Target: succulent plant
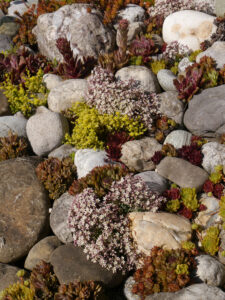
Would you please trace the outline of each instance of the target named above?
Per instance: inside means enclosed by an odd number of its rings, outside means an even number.
[[[210,226],[212,227],[209,227],[205,233],[205,234],[201,241],[202,247],[205,252],[213,256],[214,255],[218,252],[219,248],[219,243],[220,241],[219,236],[220,232],[219,228],[215,226]]]
[[[9,136],[5,137],[0,137],[0,161],[11,159],[18,157],[25,156],[29,155],[29,152],[30,148],[26,138],[22,137],[18,137],[18,135],[14,134],[11,132],[10,131]]]
[[[49,197],[54,200],[59,198],[61,195],[67,191],[69,187],[76,177],[76,168],[71,158],[69,157],[62,159],[61,161],[57,158],[55,158],[51,157],[42,162],[37,166],[36,171],[37,175],[39,179],[44,185],[46,189],[49,193]]]
[[[78,57],[78,54],[74,59],[72,49],[71,49],[69,41],[65,38],[58,38],[56,42],[57,47],[59,51],[62,55],[64,59],[64,62],[59,64],[57,67],[54,71],[54,73],[60,75],[66,79],[74,79],[83,77],[87,76],[94,67],[96,63],[96,60],[92,57],[83,57],[82,59]]]
[[[134,274],[135,284],[133,285],[132,292],[138,295],[143,299],[147,296],[155,293],[164,292],[174,292],[179,290],[187,285],[191,281],[190,275],[191,271],[196,267],[194,257],[190,251],[182,249],[170,250],[165,250],[158,247],[154,247],[151,251],[151,255],[145,258],[143,263],[143,267],[137,270]]]
[[[85,189],[89,187],[89,188],[93,188],[97,196],[101,198],[102,197],[106,195],[114,181],[118,181],[129,173],[125,166],[117,165],[104,165],[106,166],[99,167],[95,167],[87,176],[74,181],[70,187],[68,192],[72,195],[75,195],[80,193]]]

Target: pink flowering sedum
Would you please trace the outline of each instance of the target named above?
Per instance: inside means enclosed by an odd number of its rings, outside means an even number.
[[[81,246],[89,259],[93,262],[97,262],[103,267],[114,272],[121,271],[125,272],[132,270],[137,262],[138,256],[130,233],[129,224],[128,213],[134,211],[157,211],[166,200],[165,198],[151,191],[141,178],[128,175],[117,182],[113,183],[108,194],[101,201],[91,188],[87,188],[81,193],[76,195],[70,211],[68,221],[71,232],[73,236],[75,246]]]
[[[96,107],[99,112],[103,114],[105,113],[109,114],[113,114],[117,112],[128,115],[131,118],[140,118],[150,132],[152,131],[154,120],[160,116],[159,108],[160,102],[158,96],[154,93],[149,93],[140,88],[138,82],[134,80],[130,80],[126,82],[118,80],[116,81],[113,74],[106,70],[98,66],[92,71],[92,75],[88,81],[88,92],[86,96],[86,100],[87,104],[93,107]]]

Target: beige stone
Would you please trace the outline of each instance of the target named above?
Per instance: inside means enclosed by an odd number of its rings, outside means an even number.
[[[174,214],[159,212],[161,213],[143,212],[134,212],[129,214],[129,217],[132,223],[131,227],[132,235],[134,239],[137,244],[137,250],[146,255],[150,255],[151,249],[155,246],[162,247],[165,249],[176,249],[180,248],[181,242],[190,239],[191,235],[191,226],[190,222],[185,218]]]
[[[154,138],[147,138],[149,137],[140,140],[130,141],[123,144],[121,154],[122,152],[121,160],[124,164],[130,168],[140,172],[151,170],[155,169],[155,164],[151,161],[151,157],[154,155],[155,151],[160,151],[162,147]]]

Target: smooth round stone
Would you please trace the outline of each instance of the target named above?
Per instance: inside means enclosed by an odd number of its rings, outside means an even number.
[[[14,266],[13,266],[6,264],[0,263],[0,293],[6,288],[10,285],[14,284],[15,283],[19,280],[18,276],[16,274],[20,269]]]
[[[220,165],[225,165],[225,146],[224,144],[220,144],[216,142],[210,142],[203,145],[202,150],[203,156],[204,154],[202,165],[205,170],[209,173],[215,172],[214,171],[215,166]]]
[[[43,81],[46,85],[47,89],[51,90],[52,89],[58,87],[59,84],[62,83],[63,79],[59,76],[55,74],[52,74],[48,73],[43,76]]]
[[[4,137],[8,136],[10,131],[13,133],[18,135],[19,136],[27,137],[26,130],[27,119],[25,118],[21,112],[17,112],[15,115],[11,116],[4,116],[0,117],[0,137]]]
[[[188,57],[185,57],[179,62],[178,67],[178,71],[180,75],[180,73],[184,74],[187,67],[188,67],[190,66],[194,63],[190,61]]]
[[[196,58],[196,62],[199,63],[201,58],[205,56],[211,57],[216,62],[217,68],[222,69],[225,63],[225,55],[224,57],[225,49],[225,41],[217,41],[210,47],[205,51],[202,52],[198,54]]]
[[[120,10],[117,15],[118,18],[121,19],[126,19],[129,23],[140,22],[144,21],[145,17],[145,10],[141,7],[138,5],[132,4],[128,4],[125,8],[125,9]]]
[[[213,24],[215,17],[198,11],[186,10],[182,10],[177,12],[173,13],[166,17],[163,24],[163,37],[164,41],[168,44],[176,40],[180,44],[188,46],[193,51],[200,49],[200,44],[204,41],[210,39],[211,35],[216,32],[217,27]]]
[[[135,177],[137,176],[142,178],[142,179],[151,190],[160,194],[164,192],[168,187],[168,183],[167,180],[154,171],[145,171],[147,172],[142,172],[135,175]]]
[[[163,69],[157,73],[157,78],[159,82],[160,85],[164,91],[176,91],[176,88],[173,82],[176,77],[172,71],[171,70]]]
[[[215,0],[215,8],[217,17],[224,17],[225,11],[225,4],[224,0]]]
[[[187,131],[181,130],[174,130],[176,131],[172,131],[166,138],[164,142],[164,146],[166,144],[170,144],[174,146],[177,149],[182,148],[184,146],[189,146],[191,144],[191,140],[192,134]]]

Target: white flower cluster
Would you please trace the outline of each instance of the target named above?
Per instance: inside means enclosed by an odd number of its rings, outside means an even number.
[[[132,80],[125,82],[119,80],[115,81],[113,74],[102,68],[98,66],[92,72],[92,74],[88,81],[88,92],[86,96],[87,104],[93,107],[93,106],[97,108],[100,113],[104,113],[111,114],[118,112],[125,114],[134,119],[138,117],[142,119],[141,120],[148,129],[150,133],[151,132],[154,119],[160,115],[159,108],[160,102],[158,96],[154,93],[148,93],[140,88],[137,81]]]
[[[141,178],[131,175],[127,175],[117,182],[113,182],[109,193],[100,200],[96,195],[92,188],[87,188],[81,193],[76,195],[69,213],[68,224],[74,240],[75,245],[83,247],[85,253],[87,253],[87,258],[93,262],[97,262],[103,267],[114,272],[121,271],[125,272],[133,269],[137,262],[138,256],[130,232],[129,225],[128,212],[135,211],[157,211],[166,200],[166,199],[151,191]]]
[[[165,50],[162,54],[162,58],[168,60],[176,60],[177,55],[185,56],[190,55],[192,51],[190,50],[188,46],[184,45],[181,44],[176,41],[174,41],[168,44],[167,45]]]
[[[209,1],[203,0],[204,1],[188,0],[155,0],[155,4],[149,8],[148,12],[150,16],[150,17],[161,16],[163,15],[164,18],[173,13],[182,10],[195,10],[211,14],[213,13],[215,6],[213,1]]]

